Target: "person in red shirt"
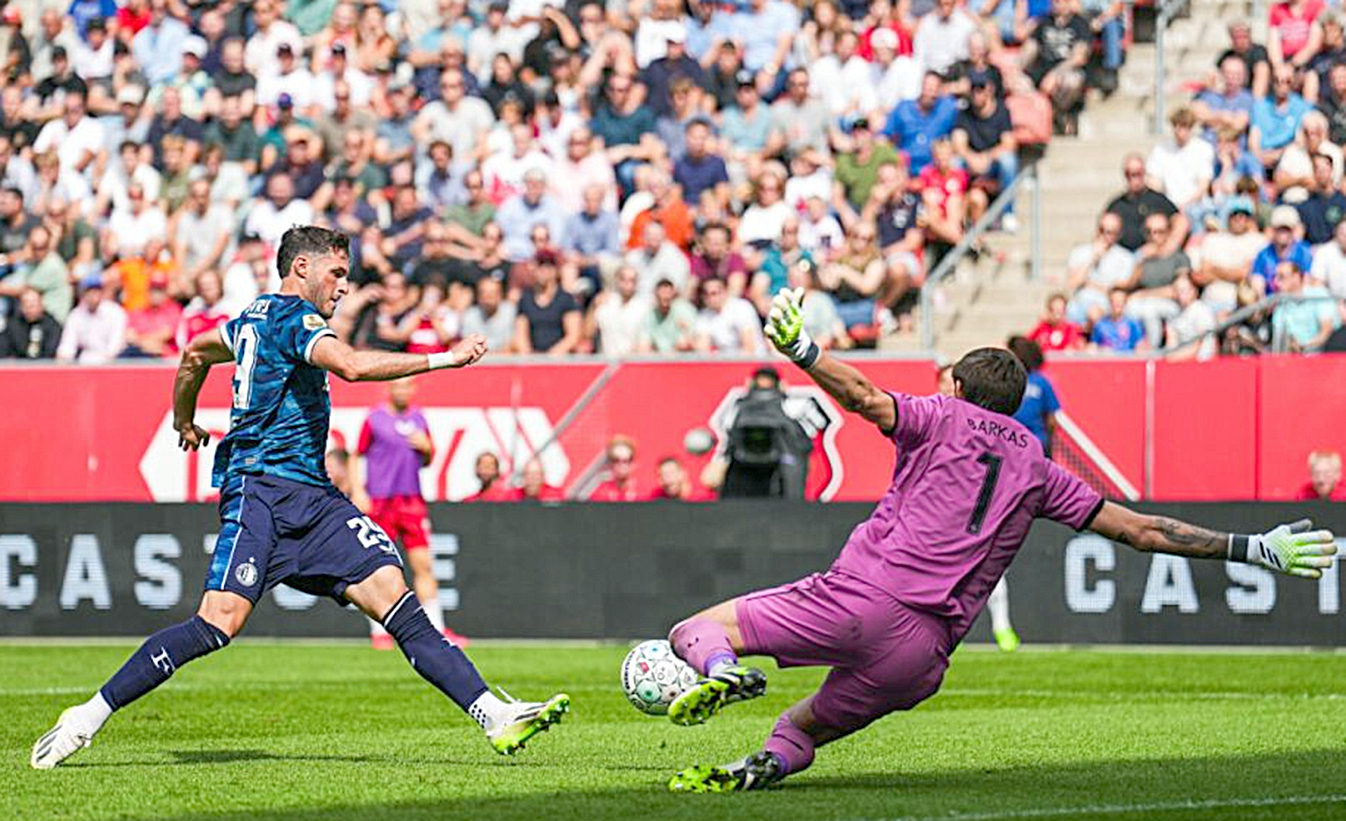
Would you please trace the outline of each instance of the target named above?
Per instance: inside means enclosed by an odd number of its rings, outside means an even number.
[[[522,473],[522,486],[510,492],[509,501],[529,501],[548,502],[563,501],[566,497],[561,489],[546,483],[545,472],[541,462],[535,456],[525,464]]]
[[[1078,327],[1065,319],[1067,300],[1063,294],[1055,293],[1048,297],[1044,317],[1028,336],[1046,352],[1078,350],[1084,347],[1085,337]]]
[[[1342,482],[1342,460],[1340,454],[1334,451],[1315,451],[1309,455],[1308,462],[1311,480],[1301,488],[1297,499],[1305,501],[1346,501],[1346,486]]]
[[[658,462],[658,487],[648,496],[649,501],[675,501],[692,502],[714,500],[707,490],[695,490],[680,460],[675,456],[666,456]]]
[[[496,502],[511,501],[515,499],[515,491],[507,486],[507,481],[501,476],[499,459],[496,454],[486,451],[478,455],[475,464],[475,475],[482,485],[478,492],[464,499],[465,502],[473,503],[480,502]]]
[[[175,357],[179,353],[175,339],[182,310],[181,306],[168,295],[168,278],[157,271],[151,278],[149,284],[149,304],[143,308],[127,311],[127,328],[126,333],[127,347],[121,356],[144,357]]]
[[[223,296],[221,275],[213,269],[207,269],[199,274],[196,279],[197,296],[193,298],[181,314],[175,336],[178,349],[185,349],[188,343],[200,334],[214,329],[225,323],[230,317],[221,304]]]
[[[600,484],[589,496],[589,501],[604,502],[628,502],[643,501],[633,474],[635,454],[634,442],[630,438],[623,435],[616,435],[609,441],[607,448],[607,456],[609,479]]]

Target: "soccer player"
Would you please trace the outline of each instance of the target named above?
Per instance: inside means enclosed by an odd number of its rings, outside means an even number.
[[[284,232],[276,260],[283,277],[279,293],[261,295],[236,318],[195,338],[184,352],[173,390],[174,425],[182,448],[193,451],[209,441],[207,432],[193,423],[198,395],[212,365],[234,361],[231,427],[217,451],[212,482],[220,488],[221,529],[210,564],[201,604],[194,618],[154,633],[88,701],[63,711],[55,726],[34,744],[30,764],[48,770],[88,745],[111,715],[165,682],[182,664],[225,647],[239,633],[260,596],[277,583],[352,604],[383,624],[417,671],[480,724],[496,752],[510,755],[568,711],[569,697],[561,693],[542,703],[509,702],[494,696],[465,654],[434,629],[415,595],[405,584],[400,558],[388,537],[330,484],[323,462],[330,418],[327,376],[330,371],[345,380],[390,380],[437,369],[469,366],[485,355],[485,340],[474,334],[444,353],[413,354],[351,349],[326,324],[348,289],[349,242],[345,234],[307,225]]]
[[[993,637],[1000,650],[1010,652],[1016,651],[1022,642],[1013,627],[1010,618],[1008,592],[1008,584],[1003,574],[998,580],[988,597],[986,607],[990,614]],[[945,364],[938,371],[938,390],[940,394],[953,397],[956,393],[952,364]]]
[[[763,788],[811,765],[816,748],[862,728],[890,712],[912,708],[937,691],[950,656],[1023,541],[1034,518],[1045,517],[1080,530],[1087,528],[1138,550],[1256,564],[1297,576],[1317,578],[1336,551],[1330,531],[1312,531],[1308,521],[1282,525],[1262,535],[1230,535],[1167,518],[1140,514],[1109,501],[1044,457],[1040,442],[1009,416],[1018,407],[1027,378],[1022,363],[1007,350],[984,348],[971,351],[953,367],[955,396],[916,397],[879,390],[859,371],[822,352],[803,329],[800,292],[782,291],[775,299],[766,326],[767,336],[845,408],[876,425],[895,445],[898,457],[892,485],[868,520],[856,527],[830,571],[716,605],[674,626],[669,638],[676,653],[705,677],[671,704],[668,716],[679,725],[702,723],[728,704],[762,695],[766,684],[763,672],[739,664],[738,654],[770,655],[783,665],[824,665],[832,668],[819,689],[781,714],[762,750],[727,765],[693,767],[675,775],[668,785],[675,791],[714,792]]]
[[[364,491],[368,501],[353,499],[357,507],[368,510],[371,519],[395,542],[399,542],[411,567],[414,588],[424,611],[434,628],[456,645],[466,648],[467,640],[445,627],[428,539],[429,524],[427,507],[421,492],[419,470],[433,460],[434,449],[426,419],[421,411],[411,406],[415,388],[412,377],[389,382],[387,405],[372,409],[361,430],[355,454],[365,458]],[[392,639],[377,621],[371,621],[371,639],[376,647],[391,649]],[[359,460],[352,460],[358,477]]]

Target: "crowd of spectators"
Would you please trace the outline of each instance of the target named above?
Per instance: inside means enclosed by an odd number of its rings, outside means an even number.
[[[173,357],[192,336],[217,326],[278,282],[273,252],[284,229],[311,221],[350,234],[352,288],[331,325],[358,347],[439,351],[467,332],[486,334],[495,354],[762,352],[761,316],[771,294],[788,283],[806,288],[815,339],[829,346],[873,345],[879,335],[910,330],[909,313],[927,270],[1016,174],[1020,153],[1074,127],[1086,87],[1114,88],[1125,36],[1121,0],[726,0],[382,0],[8,0],[0,9],[0,356],[97,362],[116,357]]]
[[[1098,217],[1095,237],[1070,253],[1063,292],[1051,295],[1043,319],[1030,335],[1048,350],[1164,351],[1169,358],[1206,360],[1222,353],[1346,351],[1346,199],[1342,145],[1346,143],[1346,16],[1316,0],[1272,3],[1266,46],[1255,42],[1250,24],[1237,20],[1228,25],[1230,42],[1208,77],[1198,78],[1193,99],[1169,117],[1169,134],[1146,155],[1130,154],[1124,160],[1125,188]]]

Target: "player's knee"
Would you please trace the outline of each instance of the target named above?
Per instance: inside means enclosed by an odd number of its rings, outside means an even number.
[[[216,596],[207,594],[198,610],[198,615],[209,624],[224,633],[231,639],[240,633],[251,611],[251,604],[241,597],[231,594],[223,594]]]

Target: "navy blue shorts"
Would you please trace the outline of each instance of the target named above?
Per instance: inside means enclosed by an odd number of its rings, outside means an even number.
[[[394,544],[381,529],[332,486],[319,487],[266,475],[229,475],[222,490],[219,505],[222,525],[205,583],[205,589],[234,592],[256,603],[264,592],[280,583],[313,595],[331,597],[345,605],[344,591],[384,566],[403,566]]]

